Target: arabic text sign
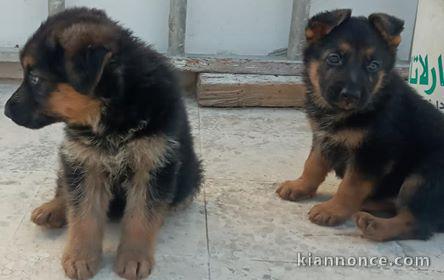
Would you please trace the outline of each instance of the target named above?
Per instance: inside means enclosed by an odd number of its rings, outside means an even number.
[[[432,55],[421,55],[416,55],[411,58],[410,70],[409,79],[410,84],[416,88],[420,94],[424,93],[426,98],[436,105],[439,109],[444,110],[444,72],[443,55],[439,55],[435,61]]]
[[[418,93],[431,102],[438,108],[444,112],[444,36],[440,36],[444,23],[444,0],[422,0],[418,2],[418,9],[412,51],[410,66],[409,84],[416,89]]]

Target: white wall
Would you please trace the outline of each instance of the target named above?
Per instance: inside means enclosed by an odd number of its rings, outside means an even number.
[[[265,55],[274,50],[287,47],[291,16],[292,0],[207,0],[188,0],[187,30],[186,43],[186,52],[191,53],[198,53],[209,54],[220,53],[246,55]]]
[[[99,0],[64,0],[67,7],[79,6],[98,7],[96,8],[106,9],[109,16],[118,21],[124,26],[133,30],[134,34],[153,45],[153,47],[160,51],[164,52],[167,50],[168,40],[168,30],[169,0]]]
[[[212,54],[265,55],[277,49],[287,47],[291,12],[292,0],[188,0],[186,47],[186,53]],[[135,35],[152,44],[158,50],[164,53],[167,49],[168,39],[168,26],[169,0],[66,0],[67,7],[78,6],[98,7],[106,10],[109,15],[134,31]],[[47,16],[47,0],[0,0],[0,48],[8,47],[21,46],[32,33]],[[367,15],[372,12],[381,11],[396,15],[406,20],[406,29],[403,34],[404,39],[400,47],[400,58],[406,60],[409,56],[417,0],[312,0],[311,15],[321,11],[337,8],[353,8],[353,15]]]
[[[47,0],[16,0],[12,1],[4,0],[0,0],[0,47],[14,48],[18,45],[19,47],[23,45],[26,40],[47,16],[47,12],[48,8],[47,4]]]

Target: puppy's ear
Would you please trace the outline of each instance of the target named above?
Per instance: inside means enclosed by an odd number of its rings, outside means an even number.
[[[393,16],[388,15],[383,13],[375,13],[370,15],[368,19],[371,24],[378,32],[387,43],[391,49],[396,49],[401,41],[400,33],[404,30],[404,21]]]
[[[115,27],[97,23],[84,22],[86,23],[76,23],[62,30],[60,34],[55,35],[64,52],[65,64],[65,68],[69,82],[78,91],[89,94],[95,89],[101,78],[105,68],[109,61],[113,53],[115,53],[117,48],[116,43],[116,38],[118,31]]]
[[[333,29],[341,24],[350,17],[352,12],[351,9],[341,9],[339,10],[335,10],[318,14],[312,17],[309,21],[305,31],[306,38],[309,43],[315,42],[321,39],[325,36],[329,34]]]
[[[109,61],[112,56],[112,52],[104,46],[94,46],[90,45],[85,48],[78,51],[72,58],[70,62],[67,66],[68,78],[71,84],[79,91],[85,93],[91,93],[95,89],[101,78],[104,70]]]

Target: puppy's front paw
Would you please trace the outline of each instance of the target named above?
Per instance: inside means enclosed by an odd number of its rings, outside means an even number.
[[[315,188],[305,181],[300,178],[293,181],[286,181],[281,184],[276,191],[276,192],[282,199],[292,201],[298,201],[310,198],[314,196],[316,192],[316,188]]]
[[[114,268],[116,273],[121,277],[126,279],[131,280],[143,279],[149,276],[151,272],[154,265],[154,258],[152,254],[148,249],[144,250],[141,248],[131,247],[133,248],[127,247],[129,248],[119,248]]]
[[[62,265],[65,271],[65,273],[69,278],[74,279],[83,280],[92,278],[98,271],[101,260],[101,254],[93,253],[78,252],[77,250],[74,250],[70,252],[65,252],[62,261]]]
[[[49,202],[44,203],[39,207],[33,210],[31,215],[31,219],[34,223],[38,225],[43,226],[50,228],[60,228],[66,224],[65,207],[63,203],[56,198]]]
[[[336,203],[330,200],[330,201],[315,205],[309,212],[309,217],[310,221],[319,225],[326,226],[335,226],[343,223],[352,216],[353,212],[348,209],[342,205]]]

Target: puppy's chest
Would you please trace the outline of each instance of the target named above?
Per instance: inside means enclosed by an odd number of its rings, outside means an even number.
[[[359,148],[365,140],[367,133],[364,129],[343,128],[345,129],[331,131],[319,130],[313,132],[314,137],[316,142],[326,149],[329,149],[333,147],[339,147],[350,152],[352,152]]]
[[[61,153],[64,159],[70,163],[74,168],[77,165],[82,167],[86,172],[90,171],[94,172],[98,172],[105,175],[109,180],[120,180],[121,176],[128,177],[142,172],[146,173],[152,170],[160,167],[166,163],[170,147],[170,143],[165,136],[153,136],[133,140],[118,147],[119,148],[108,149],[100,148],[92,142],[66,139],[61,147]]]
[[[350,158],[354,156],[365,140],[368,134],[367,130],[360,128],[347,127],[333,128],[330,126],[321,126],[318,122],[311,121],[311,123],[313,134],[313,144],[319,147],[323,156],[331,165],[339,177],[343,175],[347,164]]]
[[[368,131],[366,128],[356,127],[343,126],[339,127],[334,127],[334,123],[328,123],[317,121],[319,120],[310,119],[310,123],[312,130],[315,144],[322,145],[323,149],[330,149],[336,147],[352,152],[359,148],[363,143],[368,135]]]

